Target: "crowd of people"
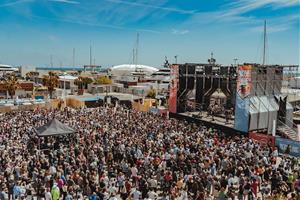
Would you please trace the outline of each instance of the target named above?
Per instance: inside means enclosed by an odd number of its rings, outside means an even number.
[[[115,108],[101,107],[95,108],[52,110],[18,111],[7,113],[0,115],[0,200],[12,199],[77,200],[87,199],[92,200],[141,200],[173,200],[236,199],[243,200],[275,198],[293,200],[299,200],[300,184],[300,159],[284,155],[279,155],[277,149],[267,145],[261,145],[242,135],[230,136],[217,130],[211,129],[204,126],[148,113],[144,113],[119,107]],[[77,131],[72,134],[53,137],[38,137],[35,130],[54,118]]]

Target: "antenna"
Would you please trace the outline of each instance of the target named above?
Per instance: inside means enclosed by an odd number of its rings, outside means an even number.
[[[266,36],[267,38],[266,31],[266,19],[264,22],[264,42],[263,46],[264,44],[263,49],[263,67],[265,65],[266,59]]]
[[[164,68],[168,68],[169,66],[169,62],[167,56],[165,56],[165,59]]]
[[[214,65],[216,61],[216,59],[214,59],[214,55],[212,51],[211,53],[211,57],[212,58],[208,59],[209,64],[213,64]]]
[[[176,55],[174,56],[175,60],[175,64],[177,64],[177,61],[178,55]]]
[[[232,59],[234,60],[234,66],[237,66],[237,63],[238,59],[236,58]]]
[[[52,69],[53,67],[53,57],[51,53],[50,58],[50,65]]]

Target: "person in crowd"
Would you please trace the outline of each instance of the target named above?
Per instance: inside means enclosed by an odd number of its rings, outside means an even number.
[[[42,109],[31,111],[15,111],[0,115],[0,200],[30,198],[28,199],[63,200],[82,199],[99,200],[124,200],[128,199],[137,200],[155,200],[222,199],[261,199],[268,196],[295,199],[299,199],[300,185],[300,166],[299,159],[286,155],[280,155],[276,148],[258,143],[242,135],[229,135],[219,130],[181,120],[171,119],[158,115],[129,110],[120,106],[116,108],[112,108],[108,107],[73,109],[69,108],[61,109]],[[54,118],[74,129],[74,133],[64,136],[38,137],[36,133],[36,128],[44,125]]]

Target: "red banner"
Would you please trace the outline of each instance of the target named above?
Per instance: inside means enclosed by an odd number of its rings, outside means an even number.
[[[250,138],[262,144],[268,145],[269,143],[273,148],[275,145],[275,137],[270,135],[257,133],[250,132],[249,134],[249,138]]]
[[[179,69],[178,65],[171,65],[171,70],[170,74],[171,76],[170,91],[168,103],[169,108],[169,112],[176,113],[177,111],[177,95],[178,83]]]

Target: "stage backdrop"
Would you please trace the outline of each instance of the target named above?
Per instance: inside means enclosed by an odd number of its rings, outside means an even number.
[[[170,74],[171,76],[170,93],[168,102],[169,112],[174,113],[178,112],[177,111],[177,97],[178,83],[179,69],[178,65],[171,65],[171,70]]]
[[[242,132],[248,132],[249,114],[249,96],[251,92],[252,83],[251,79],[252,65],[242,65],[237,67],[237,85],[235,113],[235,129]]]

